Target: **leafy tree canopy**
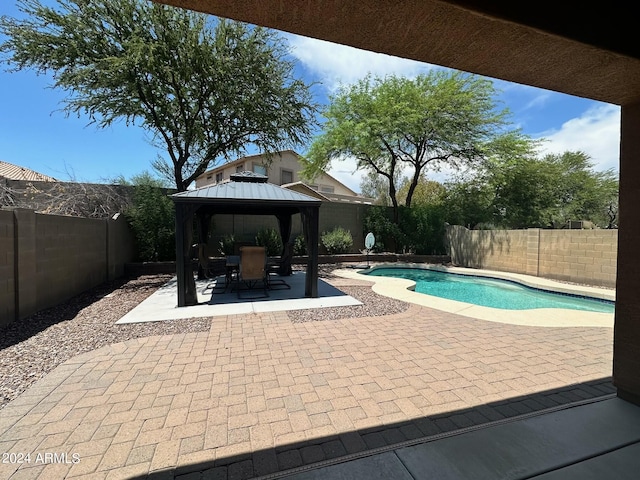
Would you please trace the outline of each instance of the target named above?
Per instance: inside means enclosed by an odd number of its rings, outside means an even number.
[[[154,167],[171,180],[179,191],[184,190],[215,161],[244,153],[250,144],[268,153],[304,143],[309,137],[316,110],[307,85],[293,76],[293,64],[288,58],[285,44],[273,31],[257,28],[143,0],[58,0],[55,7],[44,6],[39,0],[17,0],[20,10],[26,14],[24,19],[0,17],[0,32],[8,37],[0,46],[2,57],[15,71],[31,67],[38,73],[53,73],[53,87],[67,91],[64,109],[66,114],[88,115],[91,123],[103,128],[118,120],[140,125],[151,134],[154,144],[162,147],[168,157],[156,159]]]
[[[561,154],[549,154],[541,158],[531,157],[522,157],[516,160],[507,157],[495,158],[485,164],[485,168],[477,171],[472,178],[450,183],[447,188],[448,221],[473,227],[482,224],[512,228],[564,228],[569,221],[589,221],[601,228],[615,228],[617,221],[618,197],[618,179],[614,170],[596,171],[588,155],[580,151],[567,151]]]
[[[414,206],[435,205],[439,205],[443,203],[446,197],[447,192],[445,186],[437,181],[429,180],[423,177],[418,182],[414,190],[412,203]],[[405,178],[400,186],[398,193],[398,198],[401,200],[405,198],[411,185],[410,179]]]
[[[410,207],[416,187],[428,164],[436,168],[443,166],[456,168],[468,164],[478,163],[505,150],[514,151],[523,146],[529,149],[527,139],[517,131],[507,129],[508,109],[499,110],[494,99],[496,93],[490,80],[457,72],[451,73],[439,70],[420,75],[414,79],[395,76],[376,78],[369,76],[357,83],[343,88],[333,97],[324,112],[326,119],[323,133],[314,140],[305,158],[304,174],[310,179],[327,168],[332,161],[339,161],[345,157],[355,157],[359,169],[364,169],[386,178],[389,197],[394,208],[394,222],[398,221],[397,180],[400,172],[407,172],[409,183],[405,196],[405,205]]]

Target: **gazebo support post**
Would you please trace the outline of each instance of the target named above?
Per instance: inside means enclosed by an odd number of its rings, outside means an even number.
[[[196,216],[196,223],[198,235],[198,244],[208,244],[209,234],[212,216],[210,213],[203,212],[205,213],[198,212]],[[198,262],[198,279],[201,280],[206,278],[203,266]]]
[[[178,307],[194,305],[198,304],[190,252],[193,234],[193,215],[196,209],[191,205],[182,205],[176,204],[176,266],[178,297]]]
[[[318,253],[319,225],[319,208],[308,207],[302,210],[302,215],[304,234],[307,245],[308,260],[307,265],[305,283],[305,297],[318,298]]]

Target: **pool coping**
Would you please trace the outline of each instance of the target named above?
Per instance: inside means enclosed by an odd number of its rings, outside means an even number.
[[[371,276],[359,273],[365,268],[358,270],[339,269],[332,272],[341,277],[373,282],[372,290],[378,294],[415,304],[455,314],[487,321],[517,325],[547,327],[604,327],[613,328],[615,314],[564,309],[507,310],[487,307],[441,298],[413,291],[416,282],[405,279]],[[398,268],[416,268],[469,275],[490,277],[513,281],[535,288],[615,301],[615,290],[563,283],[544,278],[507,272],[478,269],[409,263],[382,263],[371,266],[369,271],[379,268],[393,267]]]

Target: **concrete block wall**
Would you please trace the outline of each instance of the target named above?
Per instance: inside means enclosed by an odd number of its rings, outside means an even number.
[[[341,227],[351,232],[353,239],[353,245],[350,253],[359,253],[364,247],[363,221],[369,206],[360,204],[349,204],[334,202],[323,202],[319,212],[319,230],[320,234],[330,231],[337,227]]]
[[[125,275],[125,264],[129,263],[136,256],[135,240],[126,220],[123,215],[118,215],[115,219],[107,219],[107,280],[113,280]]]
[[[0,327],[16,320],[22,319],[40,310],[60,303],[86,290],[124,273],[124,265],[132,260],[134,247],[132,237],[124,219],[111,220],[40,214],[28,209],[0,210],[0,251],[4,253],[0,259]]]
[[[495,230],[469,230],[462,226],[447,226],[445,242],[448,247],[451,260],[454,264],[471,268],[483,268],[516,273],[525,273],[527,269],[527,264],[529,260],[527,256],[529,235],[527,230],[517,231]]]
[[[96,286],[106,280],[107,264],[107,224],[105,220],[36,214],[36,254],[37,264],[36,277],[32,280],[37,284],[39,307],[44,308],[54,305],[73,296],[77,293]]]
[[[616,285],[617,239],[617,230],[548,230],[538,229],[516,230],[472,231],[460,226],[447,226],[446,239],[452,261],[456,265],[472,268],[481,268],[525,274],[585,284],[612,287]]]
[[[213,249],[213,253],[217,255],[218,244],[219,240],[228,235],[233,234],[237,242],[254,242],[257,232],[264,228],[271,228],[278,229],[278,223],[276,217],[272,215],[237,215],[226,214],[222,215],[214,215],[210,231],[210,236],[209,249]]]
[[[12,211],[0,210],[0,328],[3,324],[2,319],[9,319],[15,317],[15,291],[16,287],[14,275],[15,264],[14,253],[14,216]]]
[[[618,230],[540,230],[540,252],[539,275],[546,277],[575,282],[614,287],[616,283],[617,241]]]

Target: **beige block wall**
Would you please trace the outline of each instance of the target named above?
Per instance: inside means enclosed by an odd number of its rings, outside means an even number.
[[[20,316],[25,316],[34,313],[38,310],[38,302],[36,277],[37,277],[36,219],[35,214],[32,210],[24,209],[15,209],[13,212],[15,233],[14,256],[16,266],[14,279],[16,287],[16,307]]]
[[[527,244],[529,235],[527,230],[516,231],[494,230],[469,230],[461,226],[448,226],[446,240],[451,258],[453,263],[471,268],[482,268],[519,273],[524,273],[527,269]]]
[[[9,322],[5,320],[15,318],[15,289],[14,270],[15,266],[14,259],[14,219],[12,211],[8,211],[0,210],[0,327]]]
[[[107,266],[107,225],[105,220],[50,215],[36,214],[36,231],[37,285],[40,308],[51,306],[71,297],[77,293],[98,285],[106,280]]]
[[[449,253],[454,264],[472,268],[481,268],[518,273],[593,285],[614,287],[616,283],[617,239],[617,230],[547,230],[539,229],[517,230],[472,231],[460,226],[449,226],[446,233]]]
[[[0,327],[15,320],[24,318],[40,310],[60,303],[84,291],[123,274],[124,264],[132,260],[134,248],[133,239],[124,218],[107,220],[40,214],[27,209],[0,210],[0,297]]]
[[[324,202],[320,208],[319,223],[319,231],[321,236],[323,232],[332,230],[337,227],[345,228],[351,232],[353,239],[353,245],[350,253],[359,253],[364,247],[364,242],[363,221],[369,206],[356,204],[346,204],[335,202]]]
[[[539,272],[540,276],[575,282],[615,287],[616,279],[617,245],[617,230],[540,230],[540,255]]]
[[[128,225],[124,215],[120,215],[115,219],[108,219],[108,243],[107,247],[108,269],[107,275],[109,281],[123,276],[125,272],[125,264],[131,262],[135,256],[135,242],[134,237]]]

